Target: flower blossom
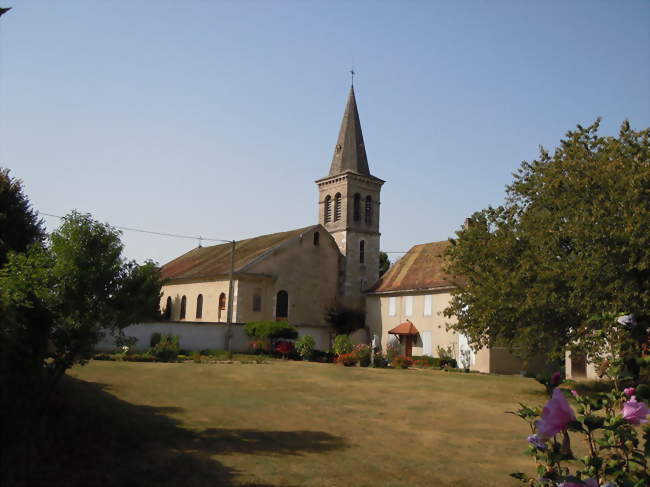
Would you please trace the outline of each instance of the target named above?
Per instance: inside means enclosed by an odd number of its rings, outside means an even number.
[[[626,326],[627,328],[631,328],[635,326],[636,326],[637,323],[634,315],[632,314],[628,314],[630,315],[625,315],[621,316],[617,319],[617,323]]]
[[[535,434],[527,437],[527,441],[538,449],[541,450],[546,450],[547,446],[544,442],[544,441],[539,435]]]
[[[576,390],[572,390],[570,391],[571,393],[574,397],[574,398],[578,399],[580,396],[580,395]]]
[[[636,426],[638,426],[642,423],[649,422],[646,418],[649,413],[650,415],[650,410],[644,402],[637,402],[636,396],[632,396],[629,401],[625,402],[621,413],[624,419]]]
[[[636,391],[637,390],[633,387],[629,387],[624,389],[624,393],[629,397],[633,397],[635,395]]]
[[[587,478],[589,479],[584,479],[582,483],[572,482],[565,482],[561,483],[558,487],[585,487],[583,486],[592,487],[599,487],[598,484],[597,480],[593,478]]]
[[[548,402],[543,409],[541,418],[536,424],[538,433],[545,438],[549,438],[566,428],[567,424],[576,419],[575,414],[564,395],[561,389],[556,388],[553,392],[552,398]]]

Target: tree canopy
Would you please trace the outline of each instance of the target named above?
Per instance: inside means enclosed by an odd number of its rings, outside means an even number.
[[[157,268],[151,261],[141,266],[122,257],[123,247],[118,230],[94,220],[88,215],[74,212],[65,217],[61,227],[51,234],[46,244],[36,243],[30,246],[25,253],[9,253],[7,264],[0,271],[0,311],[4,317],[0,325],[0,348],[3,355],[3,374],[11,369],[43,371],[54,384],[67,368],[78,362],[82,363],[91,358],[95,344],[108,332],[119,334],[123,328],[130,324],[159,317],[160,281]]]
[[[390,267],[391,263],[388,255],[386,252],[380,251],[379,256],[379,277],[383,276],[388,270]]]
[[[44,234],[42,223],[38,218],[37,213],[33,211],[27,198],[23,192],[21,181],[11,177],[8,169],[0,167],[0,266],[6,263],[8,251],[25,252],[30,244],[43,240]]]
[[[640,322],[647,323],[650,303],[650,129],[634,131],[627,121],[622,124],[618,137],[598,135],[600,119],[592,125],[568,132],[553,155],[541,148],[538,160],[522,163],[507,190],[505,204],[496,208],[491,207],[475,213],[450,245],[448,271],[452,275],[461,276],[444,315],[458,319],[451,327],[467,335],[475,348],[501,342],[526,354],[552,352],[559,356],[568,345],[576,346],[593,358],[605,338],[598,322],[589,319],[606,311],[635,314]]]

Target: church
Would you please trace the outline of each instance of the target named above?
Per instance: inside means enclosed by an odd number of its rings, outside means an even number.
[[[232,323],[266,320],[283,320],[300,327],[327,329],[326,314],[328,309],[338,305],[364,311],[364,291],[379,279],[380,221],[380,193],[384,181],[371,174],[367,157],[354,90],[351,86],[328,175],[315,181],[318,188],[318,224],[288,231],[246,239],[235,243],[233,253],[230,243],[196,248],[164,265],[160,270],[165,283],[162,289],[161,308],[167,320],[216,323],[227,321],[230,275],[232,267]]]
[[[318,224],[292,230],[214,246],[196,248],[164,265],[160,270],[164,281],[160,305],[167,324],[135,325],[130,330],[145,342],[153,331],[178,334],[184,347],[189,349],[226,348],[230,342],[222,323],[231,322],[236,328],[231,349],[245,351],[249,346],[241,325],[248,322],[268,320],[287,321],[298,328],[300,335],[308,334],[315,338],[317,349],[326,350],[330,345],[330,327],[326,318],[329,308],[342,307],[364,313],[366,327],[355,334],[353,340],[367,343],[376,335],[383,349],[390,343],[399,344],[404,355],[452,356],[463,367],[487,373],[519,373],[525,368],[539,370],[543,367],[543,359],[526,364],[500,346],[473,351],[464,336],[446,328],[449,320],[443,316],[456,280],[444,272],[447,241],[416,245],[379,278],[380,230],[380,194],[384,181],[370,173],[354,90],[351,86],[328,175],[315,181],[318,188]]]

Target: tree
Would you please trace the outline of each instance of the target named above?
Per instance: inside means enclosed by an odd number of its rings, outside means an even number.
[[[0,324],[0,346],[4,356],[16,356],[16,351],[20,351],[19,361],[4,362],[3,373],[11,372],[20,375],[20,369],[40,371],[45,375],[29,379],[46,381],[45,391],[52,389],[67,369],[76,363],[84,363],[92,356],[95,344],[108,332],[119,334],[124,327],[136,322],[159,317],[160,280],[156,266],[151,261],[141,266],[122,257],[123,247],[118,230],[94,220],[88,215],[74,212],[64,218],[63,225],[50,236],[48,245],[37,243],[30,246],[25,254],[10,253],[7,264],[0,271],[0,306],[7,319]]]
[[[44,233],[42,223],[38,218],[37,213],[31,209],[30,204],[22,189],[22,184],[20,180],[10,177],[10,170],[0,167],[0,266],[6,263],[8,251],[25,252],[30,244],[44,240]]]
[[[380,251],[379,256],[379,277],[383,276],[388,270],[390,268],[391,262],[390,262],[388,254],[386,252]]]
[[[527,355],[546,351],[560,357],[567,346],[575,346],[592,358],[596,358],[607,336],[599,322],[589,319],[605,311],[635,314],[638,320],[647,324],[650,302],[650,129],[634,132],[627,121],[623,123],[617,138],[598,135],[599,119],[591,126],[570,131],[552,155],[542,148],[538,160],[522,163],[507,191],[506,203],[496,208],[489,207],[472,215],[468,225],[459,231],[449,250],[447,272],[460,277],[445,315],[458,321],[450,327],[467,335],[475,348],[501,342]]]

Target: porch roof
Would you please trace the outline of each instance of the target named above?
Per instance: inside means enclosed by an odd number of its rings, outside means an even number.
[[[387,332],[390,334],[399,335],[415,335],[419,334],[419,332],[413,323],[408,320]]]

